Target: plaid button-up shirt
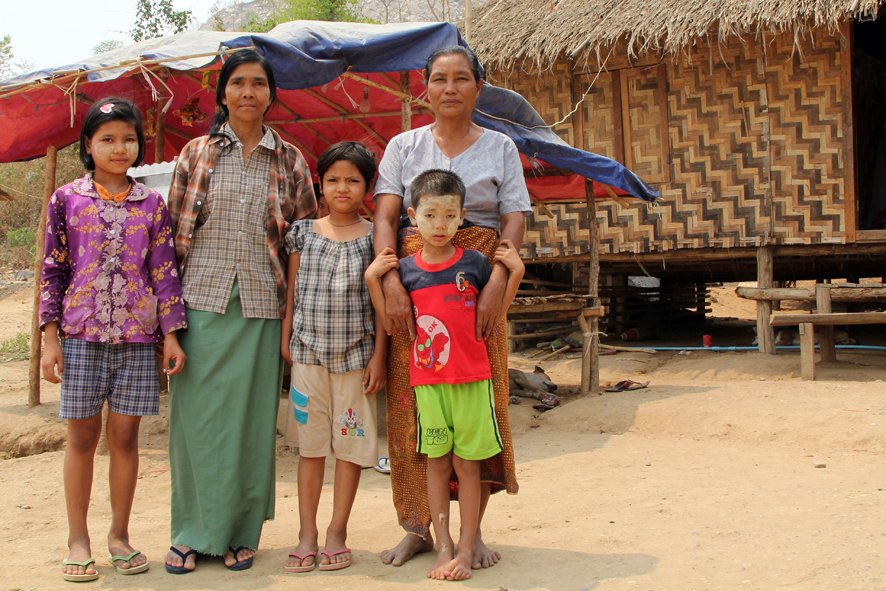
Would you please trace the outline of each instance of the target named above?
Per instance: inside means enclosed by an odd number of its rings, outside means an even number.
[[[234,277],[238,278],[245,317],[278,318],[285,314],[286,272],[286,255],[281,245],[291,222],[312,215],[317,209],[309,170],[302,154],[293,146],[284,141],[270,128],[245,164],[238,140],[229,152],[231,140],[206,136],[194,139],[185,146],[177,162],[169,197],[169,208],[173,225],[176,256],[181,270],[186,302],[192,308],[221,313],[225,311]],[[263,261],[257,254],[261,242],[268,257]],[[221,130],[236,138],[226,124]],[[219,219],[211,221],[215,211],[219,211]],[[198,244],[194,244],[194,233],[199,235]],[[276,299],[271,289],[276,282]],[[259,198],[265,191],[267,195],[266,201]]]

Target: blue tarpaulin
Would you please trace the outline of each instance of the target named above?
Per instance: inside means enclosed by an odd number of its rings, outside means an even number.
[[[243,34],[232,37],[230,33],[194,32],[139,43],[51,70],[43,70],[0,83],[0,163],[40,157],[50,144],[60,148],[78,140],[83,115],[92,101],[114,94],[135,101],[146,115],[149,137],[157,117],[157,92],[171,94],[172,102],[166,116],[166,160],[176,155],[188,138],[205,134],[205,123],[214,110],[214,87],[220,63],[214,52],[252,46],[269,58],[274,69],[281,104],[268,112],[267,121],[303,151],[313,167],[320,152],[332,142],[348,139],[362,140],[381,153],[390,138],[400,132],[399,98],[341,75],[348,72],[399,91],[398,82],[390,74],[410,71],[410,93],[418,98],[424,90],[419,71],[432,51],[451,44],[467,45],[452,23],[405,23],[382,25],[304,21],[285,23],[264,34]],[[638,176],[613,160],[568,146],[552,131],[525,99],[516,93],[486,84],[481,92],[473,120],[481,126],[508,134],[526,158],[524,165],[530,170],[542,162],[613,187],[645,201],[653,201],[659,194]],[[431,114],[419,107],[412,116],[413,127],[432,122]],[[159,68],[169,70],[165,89],[157,76]],[[83,72],[83,76],[59,78],[60,73],[73,70]],[[365,114],[358,103],[368,94],[369,109]]]

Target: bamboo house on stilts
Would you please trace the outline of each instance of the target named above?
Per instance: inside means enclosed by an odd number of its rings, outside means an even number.
[[[645,302],[658,315],[667,301],[674,302],[672,313],[704,318],[707,283],[757,280],[760,289],[791,281],[883,277],[886,252],[886,10],[881,0],[696,1],[628,0],[503,0],[485,3],[473,17],[471,43],[488,69],[490,82],[522,93],[567,144],[621,161],[662,193],[655,205],[614,196],[595,205],[599,232],[600,294],[609,306],[604,323],[610,330],[625,320],[624,295],[643,299],[643,289],[628,290],[627,276],[651,276],[661,280],[655,303]],[[530,262],[568,264],[587,259],[588,231],[584,203],[542,200],[528,226],[523,255]],[[761,351],[774,352],[768,312],[773,302],[757,296]],[[587,282],[576,263],[574,277],[559,275],[559,285]]]

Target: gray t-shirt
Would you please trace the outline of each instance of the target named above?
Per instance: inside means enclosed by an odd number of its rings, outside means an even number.
[[[389,143],[379,166],[379,175],[374,194],[393,194],[403,198],[402,215],[406,215],[406,210],[411,204],[410,184],[416,176],[429,169],[440,169],[453,171],[460,176],[466,187],[465,207],[467,211],[466,220],[473,224],[498,230],[500,215],[523,211],[527,216],[532,211],[518,152],[512,140],[502,133],[486,129],[478,140],[460,155],[451,159],[442,153],[433,136],[429,125],[397,135]]]

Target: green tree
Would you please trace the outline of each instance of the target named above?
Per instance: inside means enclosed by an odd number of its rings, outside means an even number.
[[[12,61],[14,57],[12,49],[11,39],[11,35],[7,35],[0,40],[0,80],[11,77],[13,73],[13,66]]]
[[[252,32],[267,32],[282,23],[297,20],[310,20],[348,22],[375,22],[363,16],[358,4],[358,0],[284,0],[276,5],[275,9],[268,18],[262,19],[252,16],[243,29]]]
[[[93,55],[97,55],[103,53],[122,47],[125,44],[119,40],[111,39],[102,41],[93,46],[92,51],[93,51]]]
[[[131,32],[133,40],[137,42],[144,40],[183,32],[194,19],[191,10],[176,11],[173,7],[172,0],[138,0],[136,11],[136,18],[135,25]]]

